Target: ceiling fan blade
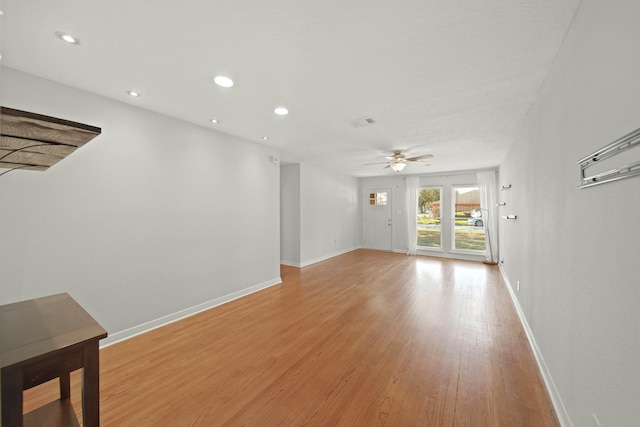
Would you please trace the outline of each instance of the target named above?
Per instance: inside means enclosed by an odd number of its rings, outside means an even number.
[[[374,163],[362,164],[365,165],[373,165],[386,164],[390,162],[377,162],[379,163]]]
[[[434,156],[431,154],[424,154],[426,155],[417,156],[405,159],[408,161],[415,161],[423,159],[431,158]]]
[[[389,165],[388,165],[383,168],[383,169],[388,168],[391,166]]]

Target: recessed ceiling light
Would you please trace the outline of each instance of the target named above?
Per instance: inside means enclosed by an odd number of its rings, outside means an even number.
[[[214,124],[218,124],[220,123],[219,120],[215,119],[210,119],[210,122]]]
[[[67,33],[58,32],[57,31],[56,36],[62,40],[70,44],[79,44],[79,39],[78,39]]]
[[[262,136],[261,138],[264,140],[268,140],[270,138],[267,136]]]
[[[133,97],[139,97],[142,95],[139,92],[131,90],[128,90],[127,93],[128,94]]]
[[[278,115],[287,115],[289,112],[287,108],[282,107],[278,107],[274,109],[274,113]]]
[[[214,82],[219,86],[227,88],[232,87],[234,84],[233,80],[225,76],[217,76],[214,78]]]

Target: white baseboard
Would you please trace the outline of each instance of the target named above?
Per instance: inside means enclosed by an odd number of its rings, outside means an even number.
[[[348,249],[336,252],[320,257],[306,261],[300,262],[299,263],[283,260],[279,261],[282,264],[299,268],[305,267],[337,256],[359,249],[361,247],[353,247]]]
[[[280,264],[295,267],[300,267],[300,263],[298,262],[291,261],[287,260],[282,260],[281,259]]]
[[[300,267],[305,267],[334,257],[356,250],[360,248],[358,247],[353,247],[348,249],[329,254],[321,257],[306,261],[300,263]]]
[[[473,261],[484,261],[485,259],[484,255],[469,254],[469,253],[453,251],[448,252],[441,250],[430,250],[418,249],[417,254],[427,256],[454,259],[466,260]],[[407,253],[406,249],[404,252]]]
[[[212,308],[229,302],[275,285],[282,283],[282,279],[279,277],[244,289],[185,309],[179,311],[122,331],[111,334],[100,342],[100,348],[104,348],[114,344],[169,324],[183,319]]]
[[[512,287],[504,271],[500,266],[500,271],[524,329],[537,362],[544,381],[559,421],[562,427],[574,427],[549,370],[544,360],[544,358],[536,342],[532,331]]]

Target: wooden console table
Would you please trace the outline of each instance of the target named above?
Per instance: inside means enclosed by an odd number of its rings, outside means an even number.
[[[106,331],[75,301],[68,294],[64,293],[0,306],[0,344],[2,425],[8,427],[20,426],[32,424],[41,425],[45,420],[48,425],[79,425],[70,403],[70,372],[82,367],[82,417],[84,427],[99,427],[99,340],[107,336]],[[48,381],[60,377],[60,400],[53,402],[23,416],[23,391]]]

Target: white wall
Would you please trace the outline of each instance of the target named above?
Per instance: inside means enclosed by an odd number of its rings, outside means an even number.
[[[123,337],[166,316],[279,282],[279,167],[270,161],[271,150],[263,146],[5,68],[2,72],[2,105],[102,127],[103,134],[45,172],[15,171],[0,177],[1,208],[0,213],[0,304],[61,292],[69,292],[113,335]],[[242,160],[228,163],[229,158]]]
[[[361,240],[361,219],[358,215],[358,179],[333,171],[307,164],[300,164],[300,265],[304,266],[358,248]]]
[[[551,70],[527,119],[521,136],[511,149],[500,170],[500,184],[512,184],[512,189],[500,193],[509,211],[518,215],[517,221],[500,221],[501,251],[505,262],[503,269],[513,288],[520,281],[520,291],[515,293],[560,397],[567,413],[561,413],[566,425],[597,426],[593,413],[603,426],[636,426],[640,417],[640,368],[638,364],[640,357],[640,277],[639,256],[640,228],[637,219],[640,208],[640,177],[580,190],[576,189],[578,174],[576,161],[640,126],[640,57],[638,53],[640,2],[633,0],[600,1],[584,0]]]
[[[280,192],[281,214],[280,221],[281,243],[281,263],[288,265],[296,266],[300,266],[300,199],[301,195],[300,188],[300,164],[281,165],[280,174]]]
[[[380,176],[360,179],[360,197],[363,201],[368,188],[392,188],[392,241],[393,251],[405,253],[408,249],[407,239],[408,215],[406,209],[406,182],[403,176],[398,175]],[[442,187],[442,217],[452,216],[451,201],[452,188],[456,186],[477,184],[477,177],[475,172],[462,172],[458,173],[421,175],[419,179],[419,187],[438,186]],[[419,254],[434,256],[476,260],[480,261],[485,259],[484,255],[476,255],[452,250],[452,244],[450,240],[443,237],[443,248],[438,250],[418,250]],[[449,222],[443,221],[443,236],[449,235],[451,226]],[[360,219],[362,223],[363,214],[360,210]]]

